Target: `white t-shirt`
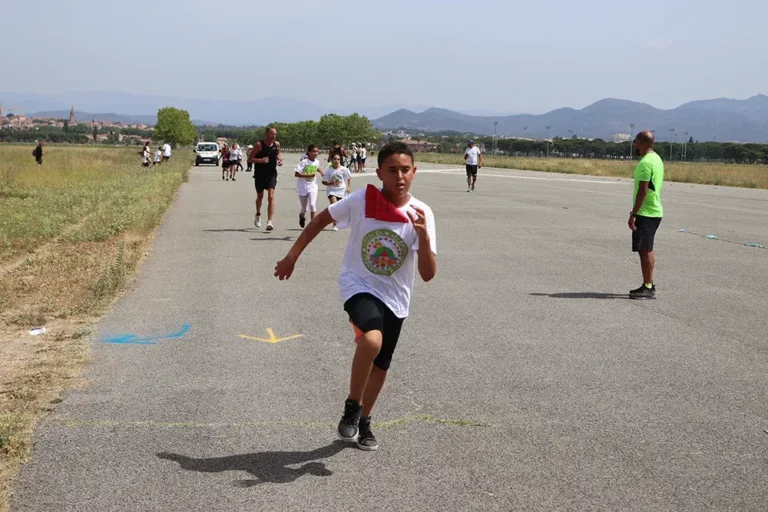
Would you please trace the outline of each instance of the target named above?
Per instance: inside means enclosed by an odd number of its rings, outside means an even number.
[[[171,148],[170,144],[167,143],[163,145],[163,156],[166,157],[170,157],[171,155]]]
[[[151,152],[150,151],[149,147],[145,146],[143,149],[142,154],[142,162],[144,163],[149,161]]]
[[[366,148],[363,147],[359,149],[358,154],[360,158],[365,159],[366,157]]]
[[[479,161],[479,155],[481,154],[481,150],[476,146],[470,148],[468,147],[465,152],[465,155],[468,155],[466,162],[467,165],[478,165]]]
[[[317,191],[318,187],[316,178],[316,174],[320,167],[320,163],[317,159],[311,162],[308,158],[304,158],[299,163],[294,170],[299,173],[313,176],[311,180],[304,178],[297,178],[297,194],[300,196],[304,196]]]
[[[343,260],[343,266],[339,281],[341,300],[346,301],[358,293],[370,293],[382,301],[399,318],[408,317],[411,292],[417,266],[418,237],[412,223],[386,222],[365,217],[366,189],[359,189],[344,199],[329,206],[328,211],[341,228],[352,227]],[[398,210],[407,215],[411,205],[424,209],[432,252],[436,254],[436,235],[434,214],[429,206],[411,196],[408,204]]]
[[[332,168],[334,167],[330,167],[323,173],[323,181],[329,183],[326,190],[328,196],[334,196],[343,198],[346,194],[347,184],[351,177],[351,173],[347,167],[341,166],[337,169]]]
[[[230,151],[229,157],[229,161],[234,161],[241,160],[243,155],[242,156],[242,151],[238,148],[239,149],[234,149]]]
[[[155,152],[154,157],[154,162],[159,162],[161,159],[161,152],[159,149]]]

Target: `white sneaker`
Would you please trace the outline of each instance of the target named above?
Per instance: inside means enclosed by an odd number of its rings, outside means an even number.
[[[267,231],[272,231],[274,228],[272,221],[268,221],[266,228]]]
[[[337,226],[333,226],[331,230],[334,231],[339,231],[339,230]]]
[[[260,228],[261,226],[261,219],[259,215],[256,215],[254,220],[254,224],[256,228]]]

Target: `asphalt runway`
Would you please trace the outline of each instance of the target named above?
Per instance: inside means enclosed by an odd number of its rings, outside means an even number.
[[[658,300],[632,301],[625,295],[643,280],[626,223],[633,185],[627,180],[482,169],[476,192],[468,194],[462,168],[423,164],[410,191],[433,208],[437,222],[438,272],[432,283],[418,283],[388,380],[373,417],[381,450],[370,454],[335,442],[335,426],[342,412],[354,344],[336,287],[347,233],[326,231],[307,249],[290,281],[278,282],[272,269],[300,233],[290,155],[278,183],[276,229],[270,233],[253,228],[253,180],[241,172],[236,182],[222,182],[216,168],[195,168],[165,220],[136,279],[99,326],[85,388],[72,390],[38,428],[34,450],[15,483],[12,511],[467,510],[767,510],[768,506],[768,335],[768,250],[744,245],[768,245],[768,191],[666,183],[663,195],[666,216],[656,238]],[[354,190],[377,180],[370,174],[353,176]]]

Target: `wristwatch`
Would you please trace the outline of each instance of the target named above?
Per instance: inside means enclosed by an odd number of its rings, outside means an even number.
[[[633,211],[630,212],[630,217],[635,217],[638,215]]]

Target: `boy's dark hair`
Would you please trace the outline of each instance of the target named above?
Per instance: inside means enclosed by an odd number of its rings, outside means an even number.
[[[381,168],[384,161],[391,156],[403,154],[409,156],[413,163],[415,159],[413,152],[405,142],[398,141],[388,143],[381,147],[377,156],[378,167]]]
[[[306,152],[308,154],[314,149],[319,149],[317,145],[315,144],[311,144],[307,147]]]

